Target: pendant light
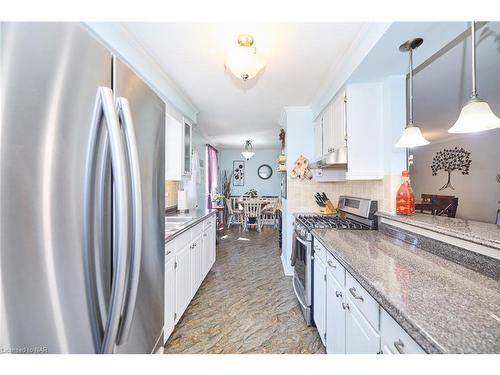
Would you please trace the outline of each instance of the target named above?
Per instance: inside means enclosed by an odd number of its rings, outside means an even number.
[[[241,151],[242,156],[247,160],[248,160],[254,156],[253,147],[250,140],[246,140],[245,149],[242,153]]]
[[[409,121],[400,138],[394,147],[405,148],[415,147],[430,144],[423,136],[419,127],[414,124],[413,119],[413,50],[419,47],[423,43],[423,39],[419,38],[408,40],[399,47],[400,52],[409,52],[409,93],[410,97],[409,104]]]
[[[476,57],[475,34],[475,22],[472,22],[471,31],[472,59],[472,91],[470,100],[463,106],[458,119],[452,127],[447,131],[450,133],[467,133],[478,132],[498,128],[500,128],[500,120],[492,111],[488,103],[481,99],[477,96],[476,81]]]
[[[237,40],[238,46],[228,54],[225,65],[236,77],[244,81],[256,77],[260,71],[264,68],[265,64],[261,58],[257,54],[256,48],[253,46],[254,40],[252,35],[248,34],[240,34]]]

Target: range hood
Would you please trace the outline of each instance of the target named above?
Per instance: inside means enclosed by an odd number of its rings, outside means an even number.
[[[313,163],[311,163],[309,167],[312,169],[320,169],[333,168],[338,169],[347,170],[347,145],[337,149],[325,155],[319,160],[318,160]]]

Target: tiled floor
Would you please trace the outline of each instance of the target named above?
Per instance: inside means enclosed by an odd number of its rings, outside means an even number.
[[[260,234],[254,231],[244,232],[234,227],[219,240],[217,247],[217,260],[169,339],[165,347],[165,353],[324,353],[324,349],[315,328],[307,327],[302,316],[292,288],[291,277],[284,276],[277,243],[277,235],[275,230],[266,227]]]

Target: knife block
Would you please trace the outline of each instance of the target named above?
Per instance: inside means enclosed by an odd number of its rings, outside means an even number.
[[[325,203],[325,207],[320,210],[321,213],[327,215],[332,215],[337,213],[337,212],[330,200],[326,200]]]

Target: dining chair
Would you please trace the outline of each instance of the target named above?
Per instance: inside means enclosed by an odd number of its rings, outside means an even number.
[[[232,224],[237,224],[242,225],[243,221],[241,217],[243,213],[243,210],[233,208],[233,203],[231,199],[227,199],[226,201],[227,215],[227,223],[226,221],[227,228],[230,228],[231,223]]]
[[[264,222],[264,224],[269,223],[271,223],[276,230],[278,223],[277,218],[278,220],[277,212],[278,208],[279,200],[278,198],[267,198],[263,200],[263,203],[266,204],[262,209],[262,214]]]
[[[243,202],[244,209],[243,226],[244,230],[248,231],[248,226],[255,225],[258,231],[260,232],[262,223],[261,218],[261,209],[262,203],[257,199],[250,199]],[[255,223],[250,223],[250,219],[255,219]]]
[[[430,211],[431,214],[437,216],[447,216],[453,218],[456,216],[457,209],[458,205],[458,197],[446,195],[422,194],[421,193],[422,203],[417,206],[421,213],[424,213],[424,211]]]

